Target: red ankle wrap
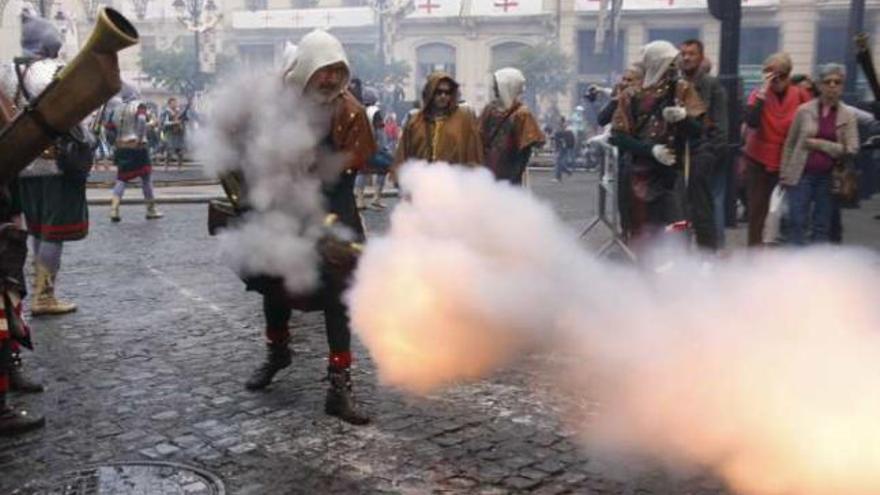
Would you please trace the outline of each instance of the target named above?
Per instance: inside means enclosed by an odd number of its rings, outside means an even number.
[[[350,367],[352,362],[352,356],[350,351],[345,351],[343,352],[334,352],[330,354],[329,359],[329,367],[336,369],[345,369]]]
[[[0,374],[0,394],[3,394],[7,392],[9,388],[9,379],[8,374],[4,373]]]

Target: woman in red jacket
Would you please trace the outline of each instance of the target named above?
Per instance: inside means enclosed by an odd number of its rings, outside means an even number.
[[[783,148],[789,129],[799,106],[811,99],[810,93],[791,83],[792,62],[789,54],[777,53],[768,57],[763,64],[763,73],[764,83],[749,95],[745,121],[748,127],[744,153],[748,161],[748,180],[747,187],[749,224],[748,235],[748,246],[761,245],[765,218],[768,212],[770,196],[779,179],[779,171]]]

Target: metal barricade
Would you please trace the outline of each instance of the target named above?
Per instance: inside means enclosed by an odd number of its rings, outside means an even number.
[[[612,247],[616,246],[627,256],[632,260],[636,260],[636,256],[623,240],[623,234],[619,224],[619,215],[617,197],[618,177],[619,173],[618,162],[618,149],[607,142],[607,138],[593,138],[589,141],[591,146],[600,146],[602,151],[598,172],[600,178],[598,185],[597,215],[593,218],[581,234],[581,238],[585,237],[598,226],[605,226],[612,237],[602,245],[598,251],[599,256],[605,255]]]

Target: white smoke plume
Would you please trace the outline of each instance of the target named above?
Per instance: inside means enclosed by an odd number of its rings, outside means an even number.
[[[880,312],[874,292],[880,285],[877,255],[853,250],[816,249],[752,254],[708,264],[691,253],[664,254],[670,268],[661,272],[609,264],[589,255],[547,207],[520,189],[493,182],[488,172],[411,164],[404,168],[401,181],[413,197],[396,208],[388,236],[369,241],[348,294],[354,327],[372,354],[384,383],[415,393],[426,393],[461,381],[480,378],[530,351],[543,350],[570,357],[559,377],[561,395],[598,401],[599,413],[575,420],[587,447],[607,456],[648,456],[678,468],[711,467],[739,493],[755,495],[786,494],[880,494]]]
[[[224,259],[239,273],[283,276],[287,290],[294,293],[314,287],[318,281],[318,256],[314,243],[322,235],[325,212],[321,194],[322,181],[336,178],[344,165],[340,156],[320,151],[320,142],[329,129],[329,113],[301,96],[295,89],[284,87],[278,76],[268,70],[246,74],[218,89],[212,96],[207,124],[195,138],[197,152],[207,169],[218,176],[232,172],[240,172],[244,179],[248,206],[262,214],[246,214],[249,218],[238,227],[225,230],[219,235]]]

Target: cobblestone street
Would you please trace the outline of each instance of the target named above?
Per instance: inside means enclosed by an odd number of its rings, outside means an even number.
[[[37,352],[24,355],[29,370],[49,384],[46,393],[12,398],[46,414],[46,429],[0,441],[0,493],[55,493],[68,472],[86,466],[120,460],[169,460],[202,468],[220,477],[231,494],[338,493],[506,493],[709,494],[726,493],[722,485],[708,475],[677,479],[662,470],[603,465],[588,458],[560,417],[567,404],[541,394],[546,388],[536,370],[550,364],[551,357],[538,354],[483,382],[463,385],[427,399],[413,399],[378,385],[367,350],[355,342],[354,391],[375,420],[367,427],[352,427],[323,414],[326,345],[321,314],[296,314],[292,323],[294,362],[265,392],[247,392],[242,384],[264,353],[260,296],[245,292],[242,282],[218,260],[216,242],[205,232],[206,205],[164,205],[165,220],[144,221],[142,206],[124,205],[121,224],[109,224],[106,207],[91,207],[92,231],[85,241],[67,244],[59,279],[59,295],[80,304],[77,314],[32,319]],[[532,185],[575,229],[585,225],[594,207],[591,195],[595,175],[578,173],[573,181],[552,185],[546,172]],[[387,227],[387,213],[367,212],[368,228],[374,235]]]

